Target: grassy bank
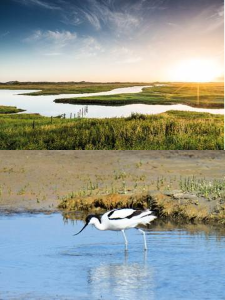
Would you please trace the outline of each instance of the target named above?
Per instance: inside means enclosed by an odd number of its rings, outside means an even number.
[[[177,104],[185,104],[193,107],[206,108],[224,108],[224,87],[223,83],[170,83],[166,86],[156,86],[144,89],[141,93],[131,94],[125,94],[105,96],[86,97],[80,98],[60,99],[56,99],[55,102],[60,103],[85,104],[107,105],[111,105],[118,106],[129,104],[136,104],[140,103],[145,104],[153,104],[151,105],[160,104],[166,105]]]
[[[150,116],[142,115],[134,115],[128,118],[98,119],[62,119],[43,117],[36,115],[0,115],[0,149],[44,149],[48,150],[53,149],[60,150],[89,149],[98,150],[103,149],[107,150],[118,149],[126,150],[130,149],[143,150],[168,150],[173,149],[186,150],[222,150],[224,143],[223,139],[224,133],[223,116],[200,113],[180,112],[171,111],[163,114]]]
[[[158,192],[150,192],[148,194],[124,195],[115,194],[81,197],[71,195],[64,198],[59,205],[59,209],[60,209],[66,212],[70,212],[83,211],[86,215],[91,212],[100,214],[115,208],[127,208],[144,209],[148,208],[152,209],[159,220],[167,220],[183,223],[193,223],[197,222],[212,223],[216,223],[221,225],[225,225],[225,204],[223,203],[214,205],[211,209],[203,201],[203,204],[198,202],[198,200],[194,200],[189,196],[196,196],[194,195],[187,195],[191,198],[187,199],[181,197],[186,194],[180,193],[180,199],[178,194]]]
[[[16,113],[24,111],[25,110],[19,109],[17,107],[11,106],[0,106],[0,114],[7,114]]]
[[[196,222],[215,223],[225,225],[225,179],[211,180],[200,179],[193,177],[185,177],[179,179],[179,184],[180,190],[167,189],[169,187],[163,178],[159,178],[155,183],[156,190],[151,189],[153,182],[149,182],[148,187],[148,191],[144,190],[140,193],[134,193],[135,187],[128,192],[125,188],[121,190],[115,190],[114,193],[110,192],[101,194],[97,185],[93,183],[82,190],[70,193],[62,198],[59,208],[67,212],[75,211],[82,211],[87,214],[91,212],[99,213],[116,208],[127,208],[144,209],[149,208],[153,210],[160,220],[166,220],[182,222]],[[126,185],[126,180],[123,184]],[[91,193],[95,191],[94,195]]]
[[[87,93],[91,93],[109,91],[113,89],[126,87],[130,87],[136,85],[149,85],[144,83],[90,83],[82,82],[78,83],[72,82],[15,82],[6,84],[0,83],[0,89],[27,90],[41,90],[33,93],[26,93],[26,95],[49,95],[68,94]]]

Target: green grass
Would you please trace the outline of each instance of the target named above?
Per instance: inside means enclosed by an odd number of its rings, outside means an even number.
[[[109,91],[113,89],[125,87],[130,87],[136,85],[149,85],[151,84],[139,83],[90,83],[82,82],[84,83],[64,82],[18,82],[13,84],[6,84],[0,83],[0,89],[23,90],[39,90],[41,91],[30,93],[26,93],[26,95],[53,95],[64,94],[91,93]]]
[[[156,86],[144,89],[143,92],[134,94],[126,94],[103,96],[86,97],[80,98],[58,99],[54,101],[60,103],[83,104],[110,105],[118,106],[130,104],[136,104],[140,103],[145,104],[161,104],[165,105],[178,104],[185,104],[193,107],[210,108],[224,108],[224,83],[167,83],[167,86]],[[88,83],[84,82],[80,83],[70,82],[63,83],[63,82],[56,83],[52,82],[19,82],[11,84],[6,84],[0,83],[0,89],[29,89],[40,90],[39,92],[29,93],[25,95],[55,95],[62,94],[85,93],[92,93],[108,91],[112,90],[116,88],[129,87],[137,85],[152,85],[152,83]]]
[[[24,111],[25,110],[19,109],[17,107],[11,106],[0,106],[0,114],[7,114],[16,113]]]
[[[55,149],[59,150],[80,149],[90,149],[97,150],[104,149],[109,150],[113,149],[117,150],[121,149],[126,150],[130,149],[143,150],[163,150],[176,149],[181,150],[185,149],[192,150],[222,150],[224,145],[223,136],[223,116],[200,113],[180,112],[171,111],[163,114],[150,116],[142,115],[134,115],[128,118],[96,119],[61,119],[53,118],[51,123],[51,118],[34,115],[25,114],[17,115],[0,115],[0,149]]]
[[[198,95],[198,84],[194,83],[169,83],[168,86],[156,86],[144,89],[141,93],[131,94],[126,94],[103,96],[86,97],[80,98],[58,99],[54,102],[61,103],[86,104],[107,105],[111,105],[118,106],[130,104],[136,104],[140,103],[145,104],[153,104],[151,105],[160,104],[166,105],[177,104],[185,104],[193,107],[210,108],[224,108],[224,87],[223,83],[199,83],[199,98]]]
[[[210,181],[205,179],[197,179],[194,177],[189,178],[181,179],[179,184],[182,191],[188,192],[195,193],[199,196],[202,196],[210,200],[221,198],[225,204],[225,178],[218,180],[214,180]]]

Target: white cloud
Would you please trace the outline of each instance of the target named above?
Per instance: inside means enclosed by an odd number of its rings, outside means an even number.
[[[113,49],[112,48],[111,54],[114,58],[117,64],[132,64],[137,63],[143,60],[143,58],[139,55],[132,49],[130,49],[124,46],[120,47],[117,47]]]
[[[224,16],[224,7],[222,6],[218,12],[218,16],[223,18]]]
[[[129,8],[124,9],[116,10],[113,5],[114,1],[108,0],[101,2],[94,0],[87,0],[83,7],[72,6],[71,8],[73,12],[72,16],[70,17],[71,23],[74,23],[74,15],[75,17],[75,24],[79,24],[83,21],[81,20],[89,22],[96,30],[102,29],[106,26],[114,30],[124,32],[132,30],[132,28],[136,28],[140,25],[140,21],[138,17],[137,17],[135,13],[131,13]],[[68,21],[68,15],[67,18]]]
[[[53,31],[49,30],[45,31],[38,30],[34,31],[35,32],[24,40],[27,42],[32,42],[30,43],[37,42],[48,44],[53,44],[58,47],[61,48],[65,47],[66,45],[77,38],[77,34],[69,31]]]
[[[53,4],[48,1],[38,0],[13,0],[20,3],[20,4],[29,5],[27,6],[33,5],[38,6],[45,9],[54,10],[61,10],[61,7]]]
[[[95,57],[99,55],[100,53],[100,55],[105,52],[105,48],[94,38],[90,36],[85,37],[79,38],[78,42],[75,46],[74,56],[76,59],[80,59],[83,58],[83,59],[91,57]]]
[[[124,46],[120,46],[122,47],[116,47],[112,49],[111,53],[118,56],[125,55],[129,55],[133,53],[133,51]]]
[[[224,26],[224,7],[222,6],[220,7],[215,9],[213,14],[208,18],[208,23],[205,29],[208,32],[214,31],[218,29],[219,27],[223,28]]]
[[[78,36],[75,32],[65,31],[53,31],[49,30],[45,31],[37,30],[27,37],[24,41],[34,47],[35,50],[46,56],[57,56],[65,54],[70,55],[76,58],[83,58],[87,57],[96,56],[101,53],[105,51],[104,47],[94,38],[90,36]]]
[[[94,28],[98,30],[101,29],[101,18],[100,18],[96,15],[94,13],[83,11],[83,13],[85,17],[88,21]]]

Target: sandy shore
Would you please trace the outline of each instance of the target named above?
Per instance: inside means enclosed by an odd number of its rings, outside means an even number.
[[[157,182],[162,182],[163,188],[178,189],[180,177],[196,176],[197,178],[218,179],[224,177],[223,166],[225,163],[225,151],[0,151],[0,206],[1,210],[18,211],[55,211],[64,196],[72,192],[85,195],[89,194],[110,194],[111,190],[119,192],[126,184],[126,191],[133,193],[138,193],[148,189],[152,190],[157,189]]]

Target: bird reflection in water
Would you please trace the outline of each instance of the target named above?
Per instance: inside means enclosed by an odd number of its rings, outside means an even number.
[[[141,262],[128,262],[128,253],[125,253],[124,261],[121,263],[109,263],[111,264],[103,263],[99,267],[90,268],[88,276],[88,282],[92,299],[112,299],[127,300],[133,299],[150,300],[154,299],[153,290],[153,270],[147,263],[147,253],[144,253],[144,260]]]

